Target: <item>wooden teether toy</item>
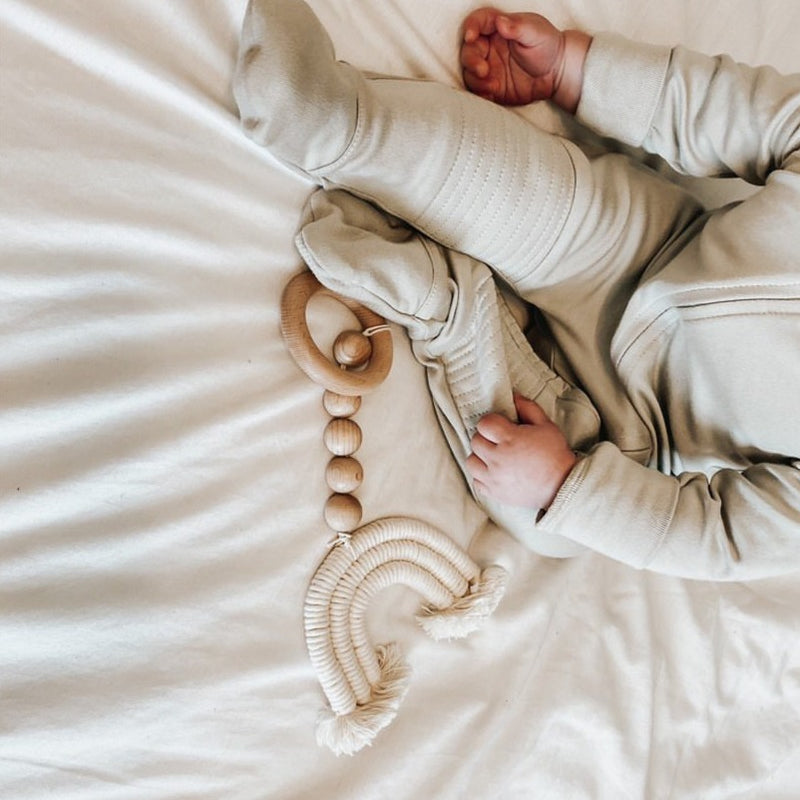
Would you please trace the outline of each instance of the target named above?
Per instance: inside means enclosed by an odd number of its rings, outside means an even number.
[[[311,379],[332,392],[348,396],[357,396],[367,394],[381,384],[390,371],[392,360],[392,347],[391,336],[382,318],[355,301],[337,294],[323,287],[310,272],[304,272],[294,277],[286,286],[282,302],[281,330],[290,352],[297,363]],[[337,339],[339,351],[346,359],[353,350],[365,356],[359,363],[363,364],[368,360],[368,365],[361,371],[344,370],[330,362],[321,352],[311,337],[306,320],[306,308],[310,298],[318,293],[334,298],[349,308],[369,334],[379,327],[386,332],[382,337],[376,337],[374,345],[367,339],[367,347],[359,344],[354,348],[351,342],[353,338],[348,332]],[[366,338],[363,332],[356,332],[358,337]],[[349,364],[343,360],[343,366],[354,366],[355,362]]]
[[[360,407],[362,394],[372,391],[383,382],[391,367],[392,359],[391,333],[384,319],[358,303],[325,289],[309,271],[294,277],[287,286],[283,297],[281,322],[283,335],[295,360],[312,380],[324,386],[323,405],[332,418],[322,435],[325,445],[333,457],[326,468],[326,480],[333,493],[324,506],[324,517],[330,528],[342,538],[356,529],[362,521],[361,503],[350,493],[359,487],[363,479],[363,468],[353,456],[362,443],[362,432],[358,424],[350,418]],[[343,303],[352,311],[365,330],[346,330],[337,336],[333,345],[333,355],[338,369],[319,351],[309,331],[306,316],[308,301],[317,293],[329,296]],[[384,334],[377,339],[374,349],[371,339],[378,334]]]
[[[362,442],[362,430],[351,417],[359,411],[362,396],[376,389],[387,376],[392,364],[392,334],[384,319],[358,303],[322,287],[309,271],[296,276],[286,285],[281,308],[281,329],[292,357],[311,379],[324,387],[323,406],[331,418],[322,435],[326,447],[332,455],[324,474],[331,493],[324,506],[323,517],[335,534],[330,550],[316,571],[306,595],[304,615],[307,650],[331,709],[317,727],[317,741],[338,753],[352,754],[366,745],[394,718],[407,686],[408,669],[396,644],[372,647],[365,624],[368,601],[383,588],[400,582],[420,593],[426,604],[416,619],[434,639],[461,638],[477,628],[494,609],[503,595],[507,576],[504,569],[492,565],[481,571],[463,550],[442,532],[416,519],[394,517],[377,520],[359,528],[362,517],[362,505],[352,493],[360,487],[364,476],[361,464],[354,456]],[[364,328],[341,332],[333,344],[334,364],[321,353],[307,328],[306,309],[309,299],[320,292],[345,304]]]

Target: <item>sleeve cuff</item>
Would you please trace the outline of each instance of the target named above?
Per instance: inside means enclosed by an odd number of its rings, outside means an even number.
[[[601,33],[594,36],[584,66],[584,76],[581,97],[576,113],[576,118],[602,135],[612,137],[626,144],[640,146],[648,132],[660,98],[671,56],[671,47],[636,43],[616,34]]]
[[[680,487],[675,479],[643,466],[624,455],[611,443],[601,443],[574,467],[549,509],[536,526],[538,530],[559,535],[635,567],[640,568],[647,566],[662,542],[673,517]]]

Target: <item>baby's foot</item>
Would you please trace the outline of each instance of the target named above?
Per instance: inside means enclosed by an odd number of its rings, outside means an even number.
[[[355,130],[357,109],[357,86],[361,78],[353,68],[336,60],[332,43],[319,21],[307,5],[299,0],[251,0],[245,16],[234,88],[243,127],[249,136],[279,158],[306,171],[311,171],[331,163],[345,150]]]

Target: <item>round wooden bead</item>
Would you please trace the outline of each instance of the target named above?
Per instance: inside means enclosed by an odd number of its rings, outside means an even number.
[[[336,361],[341,365],[355,367],[365,364],[370,358],[372,351],[372,346],[369,338],[359,331],[350,330],[340,333],[333,344],[333,354]]]
[[[350,419],[342,418],[334,418],[328,424],[323,435],[325,445],[332,454],[338,456],[349,456],[359,449],[362,439],[362,435],[360,427]]]
[[[349,396],[339,394],[330,390],[326,390],[323,395],[323,405],[326,411],[333,417],[349,417],[356,413],[360,407],[361,403],[361,397],[357,395]]]
[[[331,459],[326,468],[326,481],[328,485],[334,492],[341,493],[352,492],[360,486],[363,480],[363,468],[355,458],[338,456]]]
[[[353,495],[336,493],[329,497],[324,509],[324,516],[327,523],[335,532],[349,532],[355,530],[361,521],[362,513],[362,508],[360,503]]]

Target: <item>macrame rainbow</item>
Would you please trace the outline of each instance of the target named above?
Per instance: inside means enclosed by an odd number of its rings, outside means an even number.
[[[505,589],[506,571],[494,565],[482,571],[457,544],[434,527],[410,518],[384,518],[363,526],[333,548],[317,570],[307,593],[304,613],[306,641],[310,658],[331,708],[322,716],[317,729],[317,741],[339,754],[352,754],[371,742],[377,733],[392,721],[406,691],[409,670],[396,644],[372,647],[366,630],[366,613],[370,599],[384,588],[398,584],[406,585],[421,595],[425,604],[417,619],[433,639],[459,638],[470,634],[496,608]]]

